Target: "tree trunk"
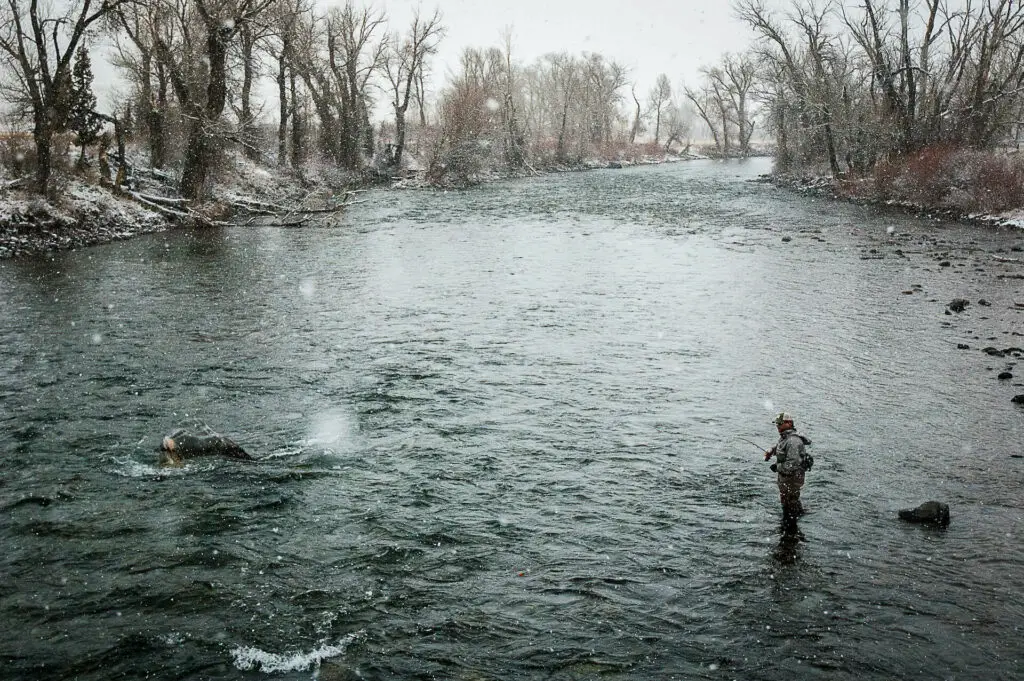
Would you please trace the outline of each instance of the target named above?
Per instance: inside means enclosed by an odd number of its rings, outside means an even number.
[[[558,137],[556,151],[556,160],[563,163],[567,157],[565,146],[565,140],[567,128],[568,114],[568,100],[563,108]]]
[[[228,34],[217,22],[207,20],[206,54],[209,69],[205,105],[188,107],[191,119],[182,175],[178,186],[182,196],[194,202],[200,202],[207,194],[207,182],[213,159],[214,146],[207,129],[218,120],[226,104],[226,59]]]
[[[297,90],[296,76],[294,68],[289,68],[289,74],[291,117],[292,125],[291,130],[292,134],[291,139],[292,143],[291,154],[291,166],[294,170],[300,168],[304,153],[303,123],[299,116]]]
[[[147,109],[146,120],[149,137],[150,157],[150,163],[153,168],[163,168],[166,162],[166,150],[164,122],[167,103],[167,96],[168,80],[163,66],[158,63],[157,68],[158,88],[156,106],[149,105]]]
[[[45,114],[37,119],[33,132],[33,136],[36,155],[36,164],[34,182],[35,190],[44,196],[51,197],[51,190],[50,183],[52,164],[52,141],[53,131],[46,121],[40,119],[44,118]]]
[[[253,81],[253,52],[254,38],[251,28],[245,24],[240,31],[241,35],[242,66],[243,74],[240,98],[241,102],[240,112],[242,133],[243,154],[251,160],[258,160],[261,156],[259,148],[258,135],[254,125],[251,107],[251,96]]]
[[[206,194],[209,165],[209,156],[210,140],[204,130],[204,126],[201,116],[195,115],[189,125],[188,145],[185,152],[184,167],[179,185],[179,189],[182,196],[192,201],[200,201]]]
[[[395,119],[396,131],[393,158],[393,163],[395,167],[400,167],[405,144],[406,128],[405,115],[406,111],[405,107],[395,106]]]
[[[373,158],[375,151],[375,141],[373,128],[369,118],[368,108],[364,99],[360,98],[359,110],[360,112],[360,125],[362,149],[363,153],[369,158]]]
[[[287,78],[286,67],[286,58],[287,46],[285,45],[279,58],[279,67],[276,82],[277,82],[280,106],[279,111],[278,144],[278,152],[277,163],[279,167],[284,167],[287,162],[287,140],[288,106]]]

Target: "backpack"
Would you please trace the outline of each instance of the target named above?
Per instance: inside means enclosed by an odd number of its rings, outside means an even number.
[[[811,440],[802,435],[798,434],[797,435],[804,442],[805,448],[801,462],[801,467],[804,472],[810,471],[812,469],[814,462],[814,457],[806,451],[806,447],[811,445]]]

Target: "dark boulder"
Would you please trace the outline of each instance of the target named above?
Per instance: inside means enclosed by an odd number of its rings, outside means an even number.
[[[1009,380],[1013,379],[1013,375],[1012,373],[1008,371],[1004,371],[998,375],[998,379],[1001,380]]]
[[[964,311],[965,309],[970,303],[967,299],[958,298],[951,301],[947,306],[949,310],[959,313]]]
[[[947,504],[935,501],[929,501],[922,504],[916,508],[900,510],[898,514],[900,518],[911,523],[930,524],[944,526],[948,525],[950,520],[949,509]]]
[[[180,466],[186,460],[197,457],[216,456],[249,461],[255,460],[247,452],[229,438],[212,432],[194,433],[181,429],[162,439],[160,448],[159,465],[166,466]]]
[[[1018,404],[1024,405],[1024,394],[1020,394],[1013,397],[1011,400],[1013,403]]]

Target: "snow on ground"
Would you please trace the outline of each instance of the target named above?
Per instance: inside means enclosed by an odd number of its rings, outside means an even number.
[[[164,218],[123,197],[116,196],[108,190],[80,181],[71,181],[61,190],[59,200],[52,204],[28,192],[6,190],[0,193],[0,259],[99,244],[166,229],[168,225]]]

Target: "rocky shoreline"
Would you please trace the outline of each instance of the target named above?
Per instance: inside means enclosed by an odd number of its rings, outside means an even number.
[[[936,272],[944,272],[956,277],[953,288],[963,297],[943,298],[917,284],[910,283],[904,290],[892,292],[897,297],[919,298],[934,306],[937,314],[945,315],[937,326],[957,334],[956,346],[958,350],[977,353],[982,366],[1014,404],[1024,406],[1024,369],[1017,367],[1024,356],[1024,233],[1023,224],[1006,215],[971,215],[945,209],[932,209],[907,203],[874,200],[843,195],[830,178],[801,176],[764,175],[757,180],[808,196],[894,210],[941,223],[980,228],[977,238],[962,235],[950,239],[942,229],[890,230],[877,234],[862,232],[853,225],[852,230],[867,238],[860,254],[862,260],[896,259],[907,263],[908,272],[918,268]],[[782,241],[788,243],[801,238],[826,242],[818,231],[782,235]]]

